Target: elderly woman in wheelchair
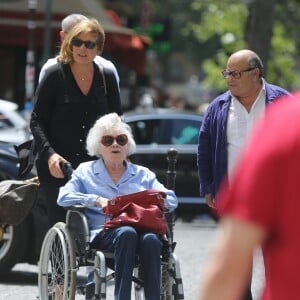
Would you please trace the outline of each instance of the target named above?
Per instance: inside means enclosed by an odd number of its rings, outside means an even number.
[[[132,276],[137,253],[139,258],[141,278],[143,282],[144,293],[147,300],[159,300],[161,283],[161,260],[162,240],[159,234],[148,232],[141,232],[130,226],[125,226],[109,228],[104,228],[104,224],[108,216],[103,212],[109,200],[117,196],[129,194],[150,189],[160,190],[166,194],[165,203],[168,210],[172,211],[176,208],[178,203],[174,191],[168,189],[158,181],[154,173],[147,168],[131,163],[127,157],[134,152],[136,147],[130,128],[117,114],[111,113],[98,119],[90,131],[86,143],[88,152],[92,156],[98,156],[97,160],[83,163],[75,170],[67,184],[60,189],[57,204],[66,207],[78,205],[84,206],[84,211],[90,232],[90,248],[112,252],[114,257],[115,283],[115,299],[122,300],[131,299],[131,292]]]

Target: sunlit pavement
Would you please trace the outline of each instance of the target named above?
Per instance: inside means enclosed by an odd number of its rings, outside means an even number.
[[[217,226],[216,222],[206,215],[199,215],[189,220],[189,222],[183,222],[180,217],[176,222],[174,232],[174,238],[177,243],[175,252],[180,261],[181,272],[183,279],[184,294],[186,300],[196,300],[198,293],[201,289],[203,277],[203,267],[207,262],[214,238]],[[37,267],[26,264],[18,264],[13,270],[13,272],[3,280],[0,281],[0,300],[35,300],[37,295]],[[262,259],[260,251],[257,251],[254,256],[254,261],[252,285],[252,289],[254,300],[258,300],[264,280]],[[107,299],[109,300],[113,299],[113,287],[110,283],[108,286]],[[81,295],[76,297],[76,300],[83,300],[84,296]]]

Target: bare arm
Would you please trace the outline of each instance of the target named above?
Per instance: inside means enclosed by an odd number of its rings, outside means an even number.
[[[221,222],[215,245],[212,250],[212,254],[204,272],[204,285],[199,300],[234,300],[241,299],[241,297],[244,293],[246,286],[249,281],[249,275],[251,274],[251,270],[254,250],[263,240],[267,232],[261,227],[255,224],[230,217],[226,217]]]

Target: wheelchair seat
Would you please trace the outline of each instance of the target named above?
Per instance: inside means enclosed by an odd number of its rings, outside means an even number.
[[[59,293],[62,297],[56,299],[74,299],[77,294],[86,293],[86,285],[77,283],[77,273],[80,267],[92,267],[94,272],[93,299],[107,299],[107,282],[114,278],[113,263],[113,253],[90,248],[88,224],[82,206],[73,206],[68,209],[66,223],[59,222],[52,227],[48,232],[44,240],[40,256],[38,280],[39,282],[39,299],[45,300],[54,298]],[[179,262],[174,252],[174,243],[170,243],[167,237],[162,237],[163,245],[161,257],[161,300],[174,299],[184,299],[182,281]],[[132,279],[134,286],[135,299],[139,299],[144,300],[143,286],[143,282],[139,277],[138,255],[137,262],[134,270]],[[112,272],[107,272],[109,268]]]

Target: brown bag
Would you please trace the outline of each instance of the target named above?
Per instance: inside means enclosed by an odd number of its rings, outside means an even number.
[[[132,226],[139,231],[146,232],[151,232],[159,234],[165,234],[167,231],[167,224],[164,215],[165,206],[164,201],[167,195],[163,192],[158,190],[151,189],[144,191],[116,197],[109,201],[107,206],[103,208],[105,213],[110,216],[110,219],[105,221],[104,228],[112,228],[127,225]]]
[[[0,224],[7,224],[16,225],[22,222],[28,214],[34,205],[36,201],[38,196],[38,192],[39,182],[38,177],[26,180],[5,180],[0,182]]]

